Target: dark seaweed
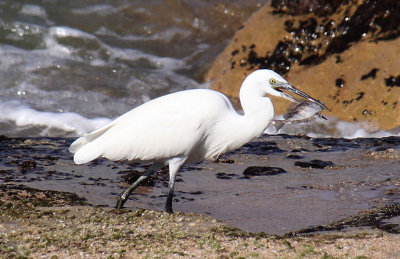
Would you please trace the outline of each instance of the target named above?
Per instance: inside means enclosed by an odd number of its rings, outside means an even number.
[[[316,160],[312,160],[307,162],[300,161],[296,161],[295,164],[297,166],[304,168],[309,168],[322,169],[329,166],[333,166],[334,164],[333,162],[329,161]]]
[[[345,83],[345,81],[343,79],[339,78],[338,77],[335,81],[335,85],[340,88],[343,88]]]
[[[384,220],[399,216],[400,216],[400,204],[393,204],[391,205],[387,205],[383,207],[371,209],[360,213],[358,215],[347,218],[327,225],[315,226],[290,233],[289,233],[284,236],[293,236],[306,234],[321,231],[325,231],[342,230],[347,227],[358,227],[371,226],[380,229],[389,233],[398,234],[400,233],[400,226],[397,224],[387,224]]]
[[[285,23],[285,28],[291,37],[280,40],[272,52],[267,52],[263,54],[252,49],[250,50],[246,61],[241,62],[241,67],[248,67],[248,70],[252,70],[256,67],[261,69],[265,68],[270,69],[282,74],[288,73],[293,63],[307,66],[320,64],[332,55],[341,53],[357,42],[367,39],[371,41],[390,40],[397,38],[400,34],[400,1],[395,0],[377,1],[369,1],[365,0],[362,4],[358,5],[355,11],[351,15],[351,10],[354,4],[351,0],[333,1],[318,0],[300,2],[295,0],[289,1],[277,0],[271,2],[271,6],[275,8],[275,13],[286,13],[294,15],[299,15],[307,13],[313,13],[321,17],[334,14],[339,17],[336,21],[329,19],[304,18],[297,16],[288,19]],[[337,63],[342,62],[337,57]],[[374,76],[373,70],[371,76]]]
[[[352,0],[339,0],[335,1],[327,0],[309,0],[305,1],[291,0],[271,0],[271,6],[274,7],[276,13],[287,13],[293,15],[300,15],[309,13],[313,13],[317,15],[322,17],[333,14],[341,5],[350,3]]]
[[[373,68],[371,71],[366,74],[361,76],[360,80],[365,80],[369,78],[373,78],[374,80],[376,77],[376,73],[380,70],[376,68]]]
[[[252,166],[247,168],[246,168],[244,172],[242,173],[246,176],[267,176],[281,174],[287,172],[283,169],[278,167],[257,166]]]
[[[389,78],[385,78],[385,83],[387,87],[400,87],[400,75],[396,76],[398,77],[390,76]]]

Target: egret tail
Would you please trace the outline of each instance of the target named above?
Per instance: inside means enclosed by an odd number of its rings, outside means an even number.
[[[112,127],[114,124],[113,122],[101,128],[75,140],[70,146],[68,150],[74,154],[74,162],[77,164],[83,164],[91,161],[97,158],[101,155],[101,149],[93,144],[93,141],[102,135]]]

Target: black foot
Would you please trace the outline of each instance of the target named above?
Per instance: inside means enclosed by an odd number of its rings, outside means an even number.
[[[127,199],[125,197],[125,190],[119,197],[117,201],[117,203],[115,207],[117,209],[122,209],[124,204],[125,203]]]
[[[174,191],[170,191],[168,195],[167,200],[165,206],[165,211],[170,214],[173,214],[172,206],[173,192]]]
[[[173,212],[172,207],[168,207],[170,208],[166,207],[165,210],[168,214],[173,214]]]
[[[124,204],[124,200],[123,202],[120,198],[119,200],[118,198],[117,203],[115,207],[117,209],[122,209],[122,208]]]

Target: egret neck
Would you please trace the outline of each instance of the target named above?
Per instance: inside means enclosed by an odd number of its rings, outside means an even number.
[[[267,128],[274,115],[274,108],[271,99],[267,97],[265,92],[262,91],[263,85],[255,86],[257,82],[245,80],[242,85],[240,92],[240,101],[244,114],[235,118],[236,121],[231,123],[229,131],[235,131],[235,143],[232,147],[232,149],[239,147],[261,135]]]

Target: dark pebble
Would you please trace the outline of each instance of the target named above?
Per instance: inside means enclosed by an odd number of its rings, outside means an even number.
[[[316,160],[312,160],[308,162],[297,161],[295,162],[295,166],[298,166],[304,168],[311,168],[322,169],[329,166],[333,166],[334,164],[333,162],[329,161]]]
[[[283,169],[278,167],[272,167],[256,166],[252,166],[247,168],[246,168],[243,174],[247,176],[265,176],[281,174],[287,172]]]
[[[223,157],[219,157],[215,160],[214,161],[214,162],[221,163],[226,163],[230,164],[234,163],[234,160],[227,158]]]
[[[219,173],[217,173],[216,176],[218,179],[231,179],[235,176],[236,176],[235,174]]]
[[[36,168],[36,164],[37,165],[35,161],[31,160],[26,160],[28,161],[25,161],[21,163],[21,167],[25,169],[30,168]]]
[[[287,155],[287,158],[290,159],[301,159],[305,157],[297,155],[289,154],[291,155]]]
[[[190,192],[190,194],[195,195],[199,195],[204,193],[200,191],[196,191],[194,192]]]

